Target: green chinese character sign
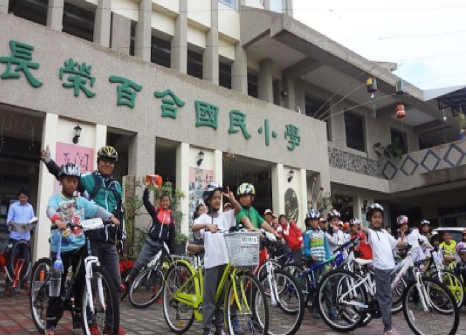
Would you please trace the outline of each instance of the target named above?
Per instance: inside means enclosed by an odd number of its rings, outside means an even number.
[[[91,77],[91,70],[92,66],[85,63],[80,64],[76,62],[71,58],[69,60],[64,62],[66,68],[60,68],[59,77],[61,80],[65,74],[69,75],[67,79],[69,83],[63,83],[62,86],[66,88],[74,88],[74,96],[78,98],[80,91],[83,91],[87,98],[91,98],[95,96],[95,93],[88,89],[85,84],[89,83],[92,88],[95,82],[95,77]]]
[[[300,143],[299,128],[294,125],[290,124],[287,124],[286,127],[285,135],[285,139],[289,138],[288,139],[289,146],[288,144],[287,148],[288,150],[293,151],[297,145],[298,147]]]
[[[264,121],[264,129],[261,125],[261,127],[259,127],[258,132],[260,134],[264,133],[265,138],[265,142],[266,146],[269,146],[270,142],[270,134],[271,132],[272,137],[275,138],[277,137],[277,133],[274,131],[270,132],[270,129],[269,121],[270,120],[266,119]]]
[[[30,69],[39,69],[39,63],[32,62],[32,52],[35,48],[33,46],[20,42],[11,40],[9,43],[10,48],[12,53],[10,57],[0,57],[0,63],[7,63],[6,71],[2,73],[1,78],[4,79],[16,79],[20,78],[22,72],[26,77],[30,85],[36,88],[40,87],[43,83],[38,80],[34,77],[30,71]],[[16,67],[12,70],[12,66],[16,65]]]
[[[167,89],[164,91],[155,91],[153,95],[157,98],[162,98],[162,107],[161,105],[162,113],[162,117],[168,117],[176,120],[177,113],[177,109],[182,107],[186,104],[171,90]]]
[[[229,112],[230,120],[230,124],[228,132],[230,134],[239,132],[240,131],[234,127],[239,127],[245,139],[249,139],[251,136],[248,132],[246,128],[245,122],[246,118],[246,114],[238,110],[233,110]]]
[[[218,107],[212,104],[200,101],[195,101],[196,115],[196,127],[205,126],[211,127],[217,130],[218,122],[218,111],[219,111]]]
[[[109,76],[109,83],[120,83],[117,88],[117,106],[125,105],[133,109],[135,105],[136,94],[142,90],[142,86],[128,79],[122,77],[116,76]]]

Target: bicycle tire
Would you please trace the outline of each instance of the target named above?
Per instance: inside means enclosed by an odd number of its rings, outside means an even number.
[[[403,310],[404,316],[411,330],[416,334],[455,334],[458,327],[460,316],[460,310],[457,306],[454,296],[446,286],[437,280],[424,276],[422,279],[422,284],[428,293],[428,302],[433,305],[427,312],[423,309],[418,309],[415,300],[416,286],[416,282],[410,282],[403,295]],[[426,321],[427,327],[421,329],[420,325],[422,321]],[[447,316],[453,315],[451,321],[447,321]],[[449,309],[439,309],[439,305]],[[427,331],[424,329],[433,327]]]
[[[117,292],[115,282],[108,272],[104,267],[93,264],[92,269],[91,289],[92,293],[95,313],[91,316],[90,310],[88,307],[89,303],[86,284],[83,284],[82,297],[81,324],[84,334],[91,335],[91,326],[97,324],[97,327],[102,334],[105,327],[110,328],[112,335],[117,335],[120,322],[120,316],[119,305],[120,299],[116,294]],[[99,282],[101,282],[105,302],[103,307],[99,299],[98,288]],[[106,319],[111,322],[106,323]],[[111,325],[107,325],[105,324],[111,323]]]
[[[179,287],[180,287],[194,275],[189,267],[185,264],[181,262],[176,262],[170,266],[166,274],[165,283],[163,289],[163,312],[165,320],[170,330],[178,334],[181,334],[189,330],[194,321],[194,308],[179,302],[174,297],[174,293],[177,292]],[[194,295],[194,287],[186,286],[185,291]]]
[[[304,298],[297,280],[289,273],[283,270],[277,269],[275,271],[275,281],[272,281],[272,286],[277,286],[278,297],[276,306],[272,305],[269,294],[273,289],[269,287],[266,275],[263,276],[260,282],[265,289],[265,293],[268,300],[269,314],[275,318],[270,320],[268,333],[271,334],[290,335],[294,335],[301,326],[304,315],[305,305]]]
[[[41,258],[33,265],[30,283],[29,305],[33,322],[39,332],[44,333],[46,326],[46,312],[49,301],[49,286],[50,258]],[[40,281],[40,276],[41,270],[44,270],[44,281]]]
[[[240,270],[235,273],[238,296],[238,302],[234,298],[234,293],[233,282],[229,281],[225,295],[224,307],[225,319],[227,327],[231,335],[235,335],[234,320],[238,323],[236,330],[240,330],[249,334],[259,334],[263,335],[268,334],[269,330],[270,317],[267,302],[267,298],[263,288],[259,281],[250,271]],[[237,302],[241,307],[238,311]]]
[[[366,317],[366,312],[359,308],[354,306],[346,305],[343,303],[337,303],[342,295],[348,292],[348,290],[358,278],[351,272],[341,269],[337,269],[324,274],[318,286],[316,298],[316,303],[320,316],[329,327],[340,332],[346,332],[354,330],[360,326]],[[368,298],[365,286],[361,285],[352,290],[351,299],[353,302],[355,297],[362,304],[368,304]],[[335,302],[332,302],[332,298],[331,293],[336,293]],[[331,312],[333,309],[333,315]]]
[[[313,308],[314,310],[313,292],[311,284],[308,275],[304,275],[305,271],[304,267],[293,262],[281,268],[291,274],[297,281],[304,298],[305,305],[312,314]]]
[[[26,242],[20,240],[14,244],[11,250],[8,255],[7,265],[8,273],[11,273],[13,279],[11,279],[13,285],[15,276],[17,275],[14,273],[17,260],[17,254],[20,253],[20,246],[25,244],[29,254],[29,258],[30,260],[31,253],[30,248]],[[27,279],[28,276],[31,269],[31,264],[30,261],[25,272],[23,279]]]
[[[164,283],[164,276],[162,271],[157,267],[153,269],[145,269],[138,274],[132,283],[129,290],[128,295],[129,300],[132,305],[136,308],[144,308],[148,307],[154,303],[162,294],[163,287]],[[161,283],[159,285],[159,289],[155,294],[152,288],[156,285],[157,278],[161,279]]]
[[[441,280],[440,282],[444,284],[450,291],[455,298],[458,307],[461,308],[465,300],[465,294],[462,280],[453,272],[448,270],[443,270],[441,276]],[[432,273],[431,277],[438,280],[438,273]]]

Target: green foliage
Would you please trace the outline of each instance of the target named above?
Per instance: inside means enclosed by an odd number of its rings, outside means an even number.
[[[175,244],[177,245],[186,244],[186,243],[188,240],[188,236],[182,233],[178,232],[175,237]]]
[[[402,155],[405,154],[405,149],[404,149],[400,139],[396,137],[391,144],[390,144],[383,146],[379,143],[374,143],[373,148],[376,153],[379,157],[383,157],[389,159],[397,159],[401,158]]]

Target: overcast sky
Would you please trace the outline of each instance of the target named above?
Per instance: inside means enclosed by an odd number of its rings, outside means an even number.
[[[376,61],[394,62],[398,64],[397,75],[422,89],[432,89],[466,84],[466,0],[394,0],[390,1],[346,0],[294,0],[294,15],[296,19],[368,59]]]

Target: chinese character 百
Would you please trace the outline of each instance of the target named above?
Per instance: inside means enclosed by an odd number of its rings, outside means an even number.
[[[196,127],[204,126],[208,126],[217,129],[218,123],[218,107],[209,103],[200,101],[195,101],[196,115]]]
[[[235,129],[235,127],[239,127],[240,128],[243,135],[248,140],[251,136],[248,132],[246,128],[245,122],[246,118],[246,114],[238,110],[232,110],[229,115],[230,117],[230,124],[228,132],[230,133],[230,134],[239,132],[239,130]]]
[[[32,46],[21,42],[15,41],[10,41],[9,43],[12,54],[10,57],[0,57],[0,63],[7,63],[6,71],[2,73],[1,78],[4,79],[16,79],[21,77],[20,72],[23,72],[27,79],[30,84],[31,85],[36,88],[40,87],[43,84],[33,76],[30,71],[30,68],[35,69],[39,69],[39,63],[31,62],[32,58],[32,52],[35,48]],[[11,70],[12,65],[16,65],[13,73]]]
[[[117,88],[117,106],[126,105],[130,107],[130,108],[134,108],[136,96],[136,94],[142,90],[142,86],[128,79],[122,77],[116,76],[110,76],[108,80],[112,83],[122,83]]]
[[[95,93],[89,90],[86,86],[89,80],[89,83],[92,88],[95,82],[95,77],[91,77],[91,64],[89,66],[85,63],[80,64],[71,58],[69,60],[64,62],[66,68],[60,68],[59,77],[62,80],[64,74],[69,74],[68,79],[69,83],[63,83],[62,86],[66,88],[74,88],[74,96],[78,98],[81,89],[89,99],[95,96]]]
[[[182,107],[186,104],[171,90],[167,89],[164,91],[155,91],[153,95],[157,98],[162,98],[162,107],[161,105],[162,113],[162,117],[169,117],[176,120],[177,113],[177,109]]]
[[[267,119],[265,119],[264,124],[264,129],[261,125],[258,130],[259,134],[265,133],[265,142],[266,146],[269,146],[270,142],[270,133],[269,120]],[[275,138],[277,137],[277,133],[274,131],[272,131],[272,137]]]
[[[285,140],[288,136],[288,141],[289,145],[287,147],[290,151],[294,150],[297,145],[298,147],[300,143],[299,128],[294,125],[290,124],[287,124],[286,127],[285,136]]]

